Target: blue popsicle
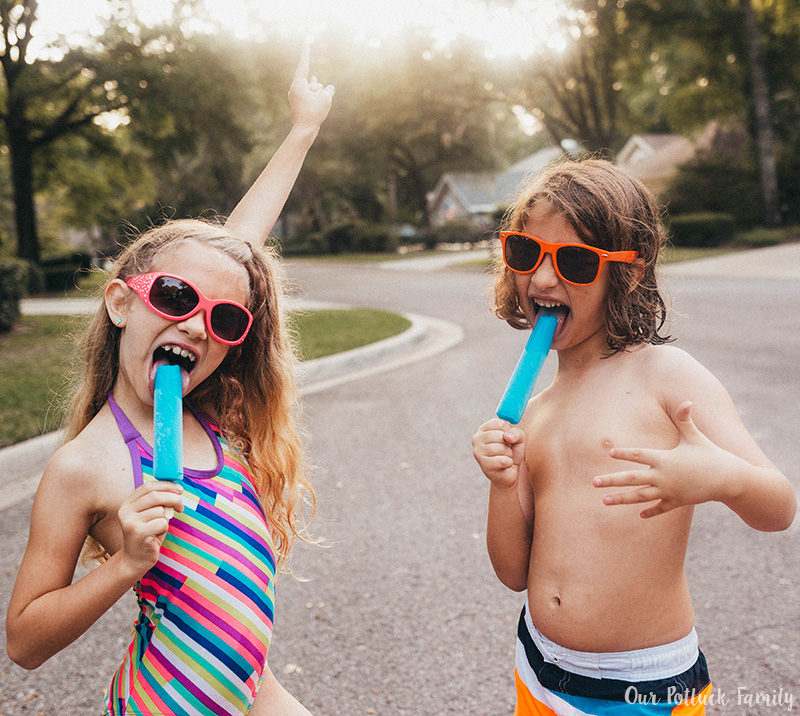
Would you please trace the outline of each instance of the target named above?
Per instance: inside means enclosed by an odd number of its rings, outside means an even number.
[[[547,309],[542,309],[539,315],[521,356],[510,379],[496,412],[497,416],[514,424],[519,423],[532,394],[536,380],[552,343],[553,338],[557,325],[557,317],[555,313]]]
[[[183,423],[181,370],[178,365],[159,365],[156,370],[154,394],[154,443],[153,447],[154,477],[158,480],[180,480],[183,476]]]

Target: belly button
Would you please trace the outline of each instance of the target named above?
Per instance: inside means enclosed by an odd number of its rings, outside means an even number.
[[[553,604],[557,607],[561,605],[561,601],[559,597],[555,596],[552,599]]]

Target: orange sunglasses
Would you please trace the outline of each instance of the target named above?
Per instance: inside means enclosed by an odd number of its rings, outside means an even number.
[[[550,253],[556,271],[559,277],[566,282],[574,285],[587,286],[595,283],[605,262],[609,261],[631,263],[638,257],[638,251],[626,251],[610,252],[583,244],[561,244],[547,242],[530,235],[518,232],[500,232],[504,264],[513,272],[523,274],[532,273],[540,266],[545,255]]]

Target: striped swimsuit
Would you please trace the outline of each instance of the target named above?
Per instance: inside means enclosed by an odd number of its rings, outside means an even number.
[[[184,511],[174,513],[156,565],[134,587],[140,611],[133,630],[132,642],[110,685],[104,716],[227,716],[248,714],[265,667],[273,622],[275,559],[269,530],[245,462],[230,449],[221,431],[196,414],[215,446],[218,459],[216,470],[185,470],[182,482]],[[132,458],[136,486],[152,479],[152,450],[109,395],[109,403]]]

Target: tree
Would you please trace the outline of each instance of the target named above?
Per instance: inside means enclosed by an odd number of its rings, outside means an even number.
[[[778,226],[782,222],[779,203],[776,153],[772,122],[772,116],[770,104],[770,96],[763,50],[757,19],[750,0],[739,0],[739,8],[741,13],[746,47],[749,61],[756,143],[765,223],[769,226]]]
[[[430,224],[427,196],[443,173],[450,171],[484,171],[505,164],[505,144],[511,132],[518,130],[518,122],[508,107],[499,98],[493,75],[485,58],[466,42],[453,44],[445,51],[434,51],[430,38],[424,35],[407,38],[401,51],[383,60],[383,66],[366,70],[369,83],[360,94],[358,106],[350,108],[359,119],[360,135],[382,160],[384,168],[383,183],[390,213],[396,214],[399,207],[407,206],[424,227]]]
[[[562,20],[562,30],[567,43],[563,50],[546,50],[533,58],[524,71],[523,82],[525,107],[539,119],[555,144],[560,145],[566,140],[575,140],[588,152],[609,155],[622,146],[633,123],[625,99],[627,86],[627,60],[630,55],[630,37],[633,29],[625,16],[624,3],[601,0],[570,0]]]

